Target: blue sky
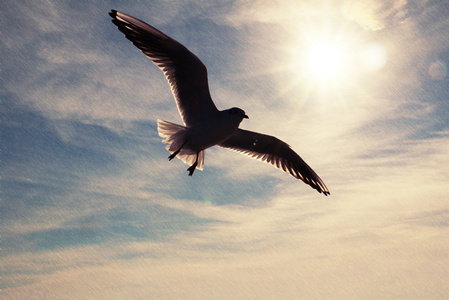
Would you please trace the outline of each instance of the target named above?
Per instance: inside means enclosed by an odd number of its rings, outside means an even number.
[[[271,299],[281,296],[285,299],[446,299],[449,262],[449,171],[449,78],[449,3],[445,1],[354,1],[235,1],[2,1],[0,5],[1,38],[1,219],[1,295],[7,299],[127,299],[131,298],[176,299]],[[240,127],[277,136],[291,145],[322,178],[332,194],[326,198],[303,183],[269,165],[221,148],[207,149],[204,171],[197,171],[192,178],[187,176],[187,166],[179,160],[167,161],[168,154],[156,131],[157,118],[182,124],[169,87],[161,71],[123,36],[110,21],[109,9],[117,9],[149,23],[185,45],[207,65],[211,94],[219,110],[239,106],[250,116]]]

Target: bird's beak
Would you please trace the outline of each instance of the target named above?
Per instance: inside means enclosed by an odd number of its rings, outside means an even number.
[[[246,115],[244,115],[243,118],[248,119],[250,118]]]

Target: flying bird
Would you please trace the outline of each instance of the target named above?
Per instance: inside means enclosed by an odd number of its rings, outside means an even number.
[[[329,191],[324,183],[320,178],[289,145],[275,137],[238,128],[243,119],[249,118],[242,109],[234,107],[226,110],[218,110],[211,98],[208,85],[207,70],[201,60],[184,46],[155,28],[140,20],[118,11],[111,10],[112,21],[122,33],[156,65],[163,71],[170,86],[185,127],[158,119],[158,132],[164,143],[169,144],[165,147],[171,154],[169,160],[177,157],[190,166],[188,175],[192,176],[196,168],[202,170],[204,165],[205,150],[215,145],[233,150],[267,162],[301,180],[324,195],[330,195]]]

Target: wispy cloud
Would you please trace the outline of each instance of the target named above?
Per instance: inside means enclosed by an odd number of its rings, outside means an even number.
[[[394,21],[403,21],[407,16],[407,12],[406,8],[407,4],[407,0],[387,1],[362,1],[364,2],[347,0],[342,3],[341,10],[349,18],[353,20],[364,28],[375,31],[383,29],[385,26],[389,25]]]

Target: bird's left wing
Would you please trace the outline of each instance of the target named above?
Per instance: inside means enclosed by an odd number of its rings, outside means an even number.
[[[323,181],[320,178],[289,145],[275,137],[245,130],[238,129],[233,135],[223,142],[218,145],[239,152],[260,160],[265,161],[281,169],[304,182],[321,193],[327,196],[330,193]]]
[[[181,116],[186,126],[191,126],[203,119],[216,112],[217,109],[211,98],[208,85],[207,70],[205,66],[198,57],[191,52],[183,45],[151,26],[140,20],[128,15],[115,10],[112,10],[109,14],[113,19],[112,21],[125,36],[163,71],[170,85],[178,107]]]

